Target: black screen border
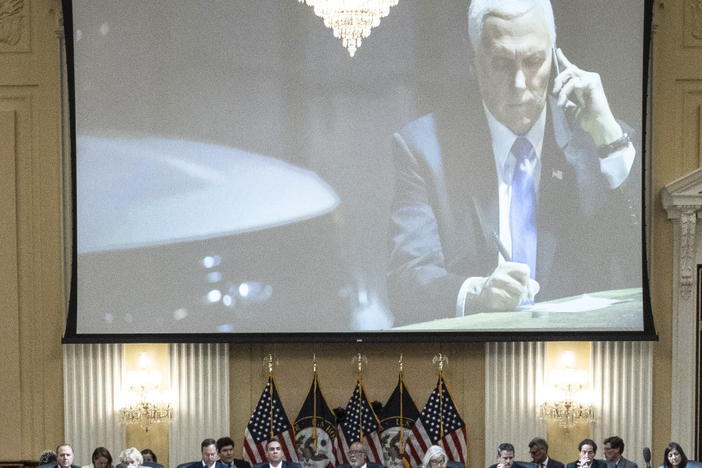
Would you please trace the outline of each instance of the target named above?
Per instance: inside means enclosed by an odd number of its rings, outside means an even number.
[[[441,342],[445,343],[478,342],[589,341],[659,341],[654,322],[650,296],[647,254],[647,230],[648,226],[646,214],[647,174],[649,155],[647,149],[650,115],[649,82],[651,75],[651,53],[653,0],[644,0],[642,92],[642,116],[641,129],[642,161],[641,206],[643,325],[643,331],[446,331],[408,332],[394,331],[372,332],[250,333],[195,333],[191,334],[175,333],[159,334],[153,333],[109,334],[77,333],[77,208],[75,90],[72,0],[62,0],[67,83],[68,89],[71,185],[71,214],[72,230],[70,291],[65,331],[61,342],[65,344],[106,343],[179,343],[183,342],[202,343],[263,343],[267,342],[288,343],[308,342],[313,338],[320,343],[356,343]]]

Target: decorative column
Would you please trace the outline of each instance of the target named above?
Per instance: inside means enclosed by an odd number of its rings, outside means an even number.
[[[702,167],[666,185],[662,190],[662,203],[674,225],[674,252],[672,330],[672,363],[671,408],[671,439],[677,441],[691,453],[695,453],[696,447],[695,439],[696,415],[691,409],[696,407],[695,396],[697,370],[695,352],[697,341],[697,296],[696,267],[701,256],[696,226],[702,204]]]

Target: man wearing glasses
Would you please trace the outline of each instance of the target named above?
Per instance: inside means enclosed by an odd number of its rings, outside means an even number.
[[[359,441],[356,441],[349,446],[348,456],[350,463],[342,464],[337,467],[340,468],[383,468],[382,464],[367,462],[367,453],[365,444]]]

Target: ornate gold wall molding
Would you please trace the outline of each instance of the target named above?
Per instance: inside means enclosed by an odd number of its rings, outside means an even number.
[[[0,0],[0,53],[5,52],[26,52],[30,51],[30,10],[30,2],[23,0]]]
[[[19,318],[16,312],[18,308],[18,278],[16,269],[17,261],[17,244],[15,184],[14,180],[16,151],[15,138],[15,110],[0,110],[0,207],[3,217],[0,227],[0,244],[4,246],[0,251],[0,319],[4,325],[3,340],[5,352],[10,353],[4,366],[0,366],[3,377],[0,381],[0,390],[3,411],[9,421],[21,421],[22,417],[20,402],[21,398],[19,387],[15,384],[20,380],[21,372],[19,361]],[[15,427],[11,425],[0,425],[0,440],[9,446],[16,447],[21,443]]]
[[[690,173],[666,185],[661,192],[662,204],[674,226],[674,244],[677,249],[673,259],[673,304],[671,316],[672,334],[675,338],[672,343],[671,378],[671,401],[677,403],[671,407],[671,425],[670,438],[677,441],[692,453],[695,453],[696,445],[695,429],[697,425],[695,411],[689,411],[695,408],[696,377],[697,365],[694,353],[689,350],[695,347],[697,329],[696,280],[697,266],[702,256],[702,249],[697,228],[698,213],[702,208],[702,168],[698,168]]]
[[[679,108],[677,117],[679,124],[677,125],[678,137],[681,147],[681,155],[686,167],[702,167],[702,79],[698,80],[680,80],[676,81],[676,91],[678,96]]]
[[[684,28],[683,32],[684,36],[684,43],[685,47],[702,47],[702,0],[687,0],[686,7],[684,13]]]
[[[679,280],[680,294],[683,299],[688,300],[691,298],[694,283],[695,261],[695,245],[697,214],[698,206],[680,206],[680,276]]]

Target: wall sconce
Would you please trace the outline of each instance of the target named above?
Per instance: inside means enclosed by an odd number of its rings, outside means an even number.
[[[570,427],[578,423],[588,423],[594,421],[594,409],[592,405],[592,391],[585,386],[588,380],[588,376],[586,370],[578,370],[574,368],[575,360],[575,354],[571,351],[565,351],[561,356],[561,367],[551,372],[549,376],[549,384],[546,389],[546,398],[540,407],[540,418],[555,421],[562,427]]]
[[[357,48],[361,46],[362,39],[369,36],[372,28],[379,25],[381,19],[389,14],[389,9],[398,4],[398,0],[297,0],[301,3],[305,3],[313,8],[315,14],[323,19],[325,26],[332,29],[334,37],[341,39],[343,47],[347,48],[349,55],[353,57]]]
[[[153,365],[147,353],[141,353],[138,359],[139,370],[127,371],[125,378],[125,386],[128,390],[121,392],[121,403],[119,413],[120,423],[124,425],[139,424],[147,432],[152,424],[173,419],[173,410],[170,404],[171,398],[170,392],[162,393],[159,389],[162,379],[161,373],[157,370],[151,369]]]

